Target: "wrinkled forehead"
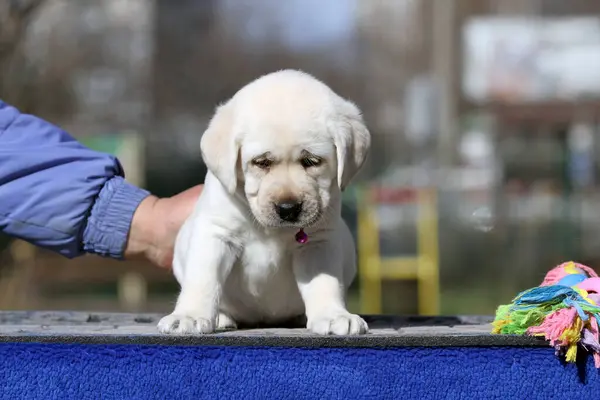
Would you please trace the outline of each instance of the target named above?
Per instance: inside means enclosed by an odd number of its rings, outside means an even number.
[[[254,134],[250,133],[243,136],[241,146],[242,158],[246,160],[262,155],[267,154],[273,157],[283,159],[292,159],[300,157],[305,152],[324,158],[329,158],[334,154],[335,148],[330,135],[324,133],[318,133],[308,132],[304,134],[286,134],[283,129],[277,134],[276,132]]]
[[[303,150],[322,157],[328,157],[334,150],[331,128],[332,122],[335,117],[329,110],[303,109],[294,110],[290,107],[278,107],[270,112],[264,112],[264,109],[249,109],[242,115],[238,115],[236,130],[241,133],[241,144],[243,156],[248,158],[268,152],[280,157],[295,156]]]

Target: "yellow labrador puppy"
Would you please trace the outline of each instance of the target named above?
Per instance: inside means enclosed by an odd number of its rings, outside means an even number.
[[[317,334],[352,335],[367,333],[368,327],[364,320],[346,310],[344,293],[356,275],[355,247],[350,231],[341,217],[341,193],[362,165],[370,147],[370,135],[356,106],[336,94],[326,85],[308,74],[293,70],[283,70],[263,76],[244,87],[217,110],[201,140],[201,152],[208,169],[205,186],[193,213],[181,229],[175,245],[174,273],[182,288],[173,313],[161,319],[157,327],[164,333],[211,333],[218,329],[235,328],[237,323],[253,324],[262,323],[275,324],[305,314],[309,330]]]

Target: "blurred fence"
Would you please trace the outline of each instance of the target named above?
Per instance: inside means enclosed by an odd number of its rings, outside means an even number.
[[[259,75],[286,67],[309,71],[361,106],[374,138],[371,156],[356,185],[400,189],[429,186],[436,189],[441,313],[492,313],[495,306],[523,288],[537,284],[551,264],[571,258],[596,266],[600,260],[598,165],[600,122],[600,2],[585,0],[306,0],[178,0],[13,0],[0,3],[0,98],[57,123],[87,144],[117,142],[125,137],[136,137],[127,170],[135,170],[138,182],[159,195],[170,195],[202,181],[206,170],[199,157],[198,141],[214,106]],[[177,287],[167,273],[143,264],[108,262],[92,256],[70,261],[37,250],[23,262],[21,245],[8,246],[0,258],[0,308],[168,309]],[[382,251],[401,253],[416,243],[415,210],[379,209],[388,225],[379,227]],[[381,282],[383,309],[395,312],[418,312],[416,287],[389,279]],[[344,216],[357,233],[357,198],[351,190],[344,200]],[[352,308],[360,309],[360,279],[351,295]]]

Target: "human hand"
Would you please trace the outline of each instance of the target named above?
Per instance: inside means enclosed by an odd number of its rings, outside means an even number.
[[[141,202],[134,214],[124,255],[126,259],[144,258],[157,266],[164,268],[172,268],[175,240],[179,230],[192,211],[204,185],[198,185],[169,198],[159,198],[155,196],[149,196]]]

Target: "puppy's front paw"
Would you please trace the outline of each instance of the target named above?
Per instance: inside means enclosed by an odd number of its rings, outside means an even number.
[[[224,313],[219,313],[218,317],[217,318],[217,329],[222,330],[230,330],[237,329],[237,323],[228,315]]]
[[[201,318],[196,318],[184,315],[171,314],[162,318],[158,324],[158,329],[161,333],[170,334],[192,334],[196,333],[201,334],[207,334],[215,332],[215,323],[209,319]]]
[[[321,335],[356,335],[368,333],[368,325],[360,316],[346,312],[340,312],[336,313],[325,313],[317,316],[313,319],[309,319],[307,327],[314,333]]]

